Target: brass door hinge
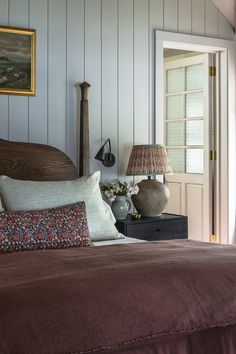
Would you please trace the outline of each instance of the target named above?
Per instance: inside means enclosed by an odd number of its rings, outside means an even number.
[[[212,161],[216,161],[216,150],[211,150],[210,153],[210,160]]]
[[[209,76],[216,76],[216,67],[214,66],[209,66]]]
[[[217,236],[213,234],[212,233],[209,237],[209,242],[213,243],[217,243]]]

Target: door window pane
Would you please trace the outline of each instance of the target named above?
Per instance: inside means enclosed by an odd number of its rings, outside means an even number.
[[[181,122],[168,122],[167,125],[167,145],[170,146],[180,146],[184,145],[184,134],[183,123]]]
[[[201,92],[197,93],[186,94],[186,117],[189,118],[197,117],[201,117],[203,116],[204,108],[204,100],[203,93]]]
[[[185,171],[184,160],[184,149],[168,149],[168,157],[169,157],[173,172],[174,173],[182,173]]]
[[[204,118],[205,112],[204,79],[205,71],[203,63],[191,64],[194,61],[182,63],[181,68],[177,61],[176,66],[166,70],[166,93],[165,97],[166,101],[166,110],[165,114],[166,124],[166,137],[165,141],[174,173],[202,174],[204,167]]]
[[[171,96],[167,97],[166,113],[167,119],[178,119],[182,118],[183,114],[183,110],[182,95],[174,95],[176,96]]]
[[[200,89],[203,89],[203,78],[204,80],[203,71],[203,64],[194,64],[196,65],[191,65],[187,67],[186,68],[186,90],[189,91]]]
[[[195,121],[187,121],[186,126],[186,145],[203,145],[203,120],[199,120]]]
[[[196,173],[201,174],[204,172],[203,167],[203,149],[187,149],[186,154],[186,172],[189,173]]]
[[[182,75],[183,69],[181,68],[177,68],[175,69],[171,69],[166,71],[166,91],[167,93],[171,93],[182,92],[183,88],[183,79]]]

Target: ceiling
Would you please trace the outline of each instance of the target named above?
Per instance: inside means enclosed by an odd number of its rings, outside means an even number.
[[[235,27],[235,18],[236,4],[235,6],[236,0],[211,0],[212,2],[227,19],[232,26],[234,29]]]

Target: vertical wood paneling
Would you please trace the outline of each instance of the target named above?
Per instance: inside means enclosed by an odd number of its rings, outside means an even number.
[[[155,131],[154,110],[155,94],[154,90],[155,76],[154,57],[155,53],[154,42],[154,30],[158,29],[218,37],[228,39],[234,38],[233,31],[225,19],[211,3],[209,0],[9,0],[0,0],[0,23],[15,26],[37,28],[37,72],[36,83],[37,97],[32,97],[0,95],[0,137],[16,140],[48,143],[66,151],[75,163],[77,159],[77,118],[79,107],[79,94],[74,85],[85,80],[91,84],[89,91],[91,170],[102,169],[104,180],[119,176],[124,177],[130,148],[132,144],[153,142]],[[93,158],[107,137],[111,137],[112,149],[118,159],[114,168],[103,168],[101,163]]]
[[[148,0],[136,0],[134,3],[134,120],[134,143],[136,144],[149,143],[149,69],[149,45],[148,41],[149,39],[148,16]]]
[[[68,0],[67,3],[67,74],[67,131],[66,143],[67,141],[66,151],[70,158],[77,164],[77,141],[78,131],[77,122],[79,111],[78,93],[79,89],[75,87],[75,84],[80,83],[84,81],[84,0]]]
[[[204,35],[205,31],[205,0],[192,0],[192,34],[195,35]]]
[[[36,97],[29,97],[29,141],[39,143],[47,143],[47,93],[48,95],[47,88],[47,0],[40,0],[40,4],[38,0],[30,0],[30,9],[29,18],[30,20],[29,27],[37,29],[36,36],[36,51],[37,55],[36,66],[36,80],[37,84],[36,91]]]
[[[66,135],[67,137],[66,128],[66,74],[66,4],[66,0],[49,0],[49,11],[48,48],[48,109],[48,140],[49,144],[57,147],[66,152]]]
[[[149,5],[149,51],[150,55],[149,72],[149,88],[150,92],[149,99],[150,125],[149,123],[149,139],[152,144],[155,140],[155,127],[156,123],[154,119],[156,115],[155,108],[155,94],[154,90],[155,84],[155,31],[154,29],[158,29],[163,30],[164,22],[163,14],[164,12],[164,0],[150,0]]]
[[[8,133],[9,135],[8,128],[8,96],[6,95],[0,95],[0,137],[6,139],[8,139]],[[1,0],[0,3],[0,23],[3,25],[8,25],[8,0]]]
[[[177,32],[178,28],[178,1],[176,0],[164,0],[164,28],[166,31],[170,31]]]
[[[191,33],[191,1],[187,0],[178,0],[178,32],[185,33]]]
[[[101,138],[102,134],[101,129],[101,0],[86,0],[85,5],[85,79],[91,84],[91,88],[89,90],[89,103],[90,131],[90,151],[91,161],[90,165],[91,171],[93,171],[101,168],[101,163],[93,158],[101,147]]]
[[[117,96],[118,92],[117,87],[117,15],[117,0],[102,0],[102,137],[104,142],[107,137],[111,139],[113,153],[117,156],[118,151],[117,148]],[[117,161],[114,166],[110,168],[102,167],[103,173],[107,178],[111,179],[117,177],[118,171]]]
[[[119,149],[118,156],[121,157],[118,162],[119,166],[118,170],[118,174],[124,176],[126,173],[127,166],[130,153],[133,143],[133,20],[133,0],[119,0],[118,17],[118,27],[119,31],[118,36],[118,105],[118,133]]]
[[[155,32],[153,31],[154,29],[159,30],[163,30],[164,22],[163,14],[164,12],[164,1],[166,0],[149,0],[150,2],[150,15],[149,13],[150,21],[150,28],[151,32]]]
[[[28,106],[29,98],[25,96],[17,96],[9,95],[9,138],[12,140],[24,141],[28,141]],[[10,0],[9,5],[9,25],[13,26],[24,27],[28,27],[28,0]]]
[[[205,32],[205,36],[213,37],[217,37],[218,33],[218,12],[215,6],[210,1],[206,1],[206,12],[205,19],[206,17]]]
[[[224,39],[229,39],[233,40],[234,38],[234,34],[233,30],[231,26],[227,21],[225,17],[220,13],[218,13],[218,37]]]

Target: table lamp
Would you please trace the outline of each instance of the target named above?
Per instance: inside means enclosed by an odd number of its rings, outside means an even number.
[[[135,176],[142,175],[148,176],[148,178],[138,183],[139,190],[138,194],[131,197],[135,208],[143,217],[153,217],[160,216],[165,208],[169,198],[169,190],[167,186],[161,182],[151,178],[157,175],[161,175],[172,174],[172,169],[164,146],[156,144],[150,145],[135,145],[133,146],[129,160],[126,174]]]

